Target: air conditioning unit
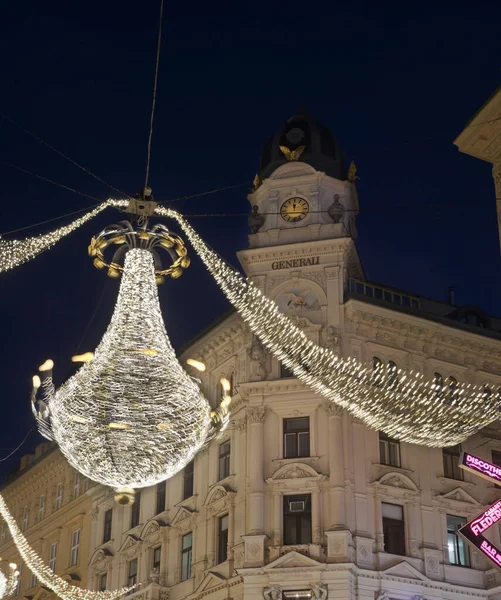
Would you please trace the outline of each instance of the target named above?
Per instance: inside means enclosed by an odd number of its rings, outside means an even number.
[[[292,512],[304,512],[305,510],[305,501],[290,501],[289,506],[289,511]]]

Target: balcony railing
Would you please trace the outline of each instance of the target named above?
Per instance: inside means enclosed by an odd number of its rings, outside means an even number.
[[[394,305],[415,310],[420,310],[421,307],[420,298],[413,296],[374,284],[350,278],[349,281],[349,293],[374,299]]]

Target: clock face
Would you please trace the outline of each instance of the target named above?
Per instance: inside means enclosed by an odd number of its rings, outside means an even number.
[[[290,198],[283,203],[280,209],[280,214],[285,221],[290,222],[298,222],[304,219],[307,215],[309,211],[309,204],[304,198],[294,197]]]

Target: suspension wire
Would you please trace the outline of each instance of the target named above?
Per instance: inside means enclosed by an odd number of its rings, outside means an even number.
[[[150,121],[150,127],[148,139],[147,150],[146,174],[145,177],[145,187],[148,187],[151,153],[151,148],[156,100],[158,78],[160,54],[162,33],[163,8],[164,4],[164,0],[161,0],[160,5],[159,25],[158,34],[157,48],[155,72],[154,79],[153,94],[152,107]]]
[[[85,193],[79,191],[75,189],[45,177],[39,174],[29,171],[28,170],[8,162],[0,159],[0,163],[10,167],[26,174],[28,174],[47,182],[77,194],[99,202],[101,202],[98,199]],[[82,210],[88,210],[86,208]]]
[[[47,142],[15,121],[4,113],[0,112],[0,116],[14,126],[20,129],[27,134],[69,162],[109,188],[116,191],[130,199],[129,195],[109,184],[101,178],[63,153]]]
[[[166,200],[157,203],[160,205],[165,204],[166,202],[170,203],[184,200],[203,196],[211,194],[218,192],[245,186],[249,185],[248,181],[243,183],[229,186],[228,186],[207,191],[208,192],[203,192],[191,195],[184,196],[175,198],[171,200]]]
[[[26,435],[20,444],[9,454],[3,458],[0,459],[0,462],[3,462],[7,460],[21,448],[26,441],[29,436],[34,430],[34,428],[31,428]]]
[[[35,227],[59,220],[77,214],[88,211],[98,206],[102,203],[98,201],[98,204],[85,208],[81,209],[62,215],[45,220],[41,222],[19,228],[5,232],[0,233],[0,238],[4,236],[34,228]]]

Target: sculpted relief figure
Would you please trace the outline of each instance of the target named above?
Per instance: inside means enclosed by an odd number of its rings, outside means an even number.
[[[281,588],[278,586],[270,586],[272,587],[265,588],[263,591],[263,596],[264,600],[280,600],[281,596]]]
[[[257,337],[253,337],[250,349],[248,352],[250,360],[250,381],[261,381],[266,379],[267,373],[265,366],[266,360],[266,352]]]
[[[318,584],[311,584],[312,595],[313,595],[314,600],[326,600],[326,599],[328,595],[328,588],[326,584],[324,583],[320,583]]]

